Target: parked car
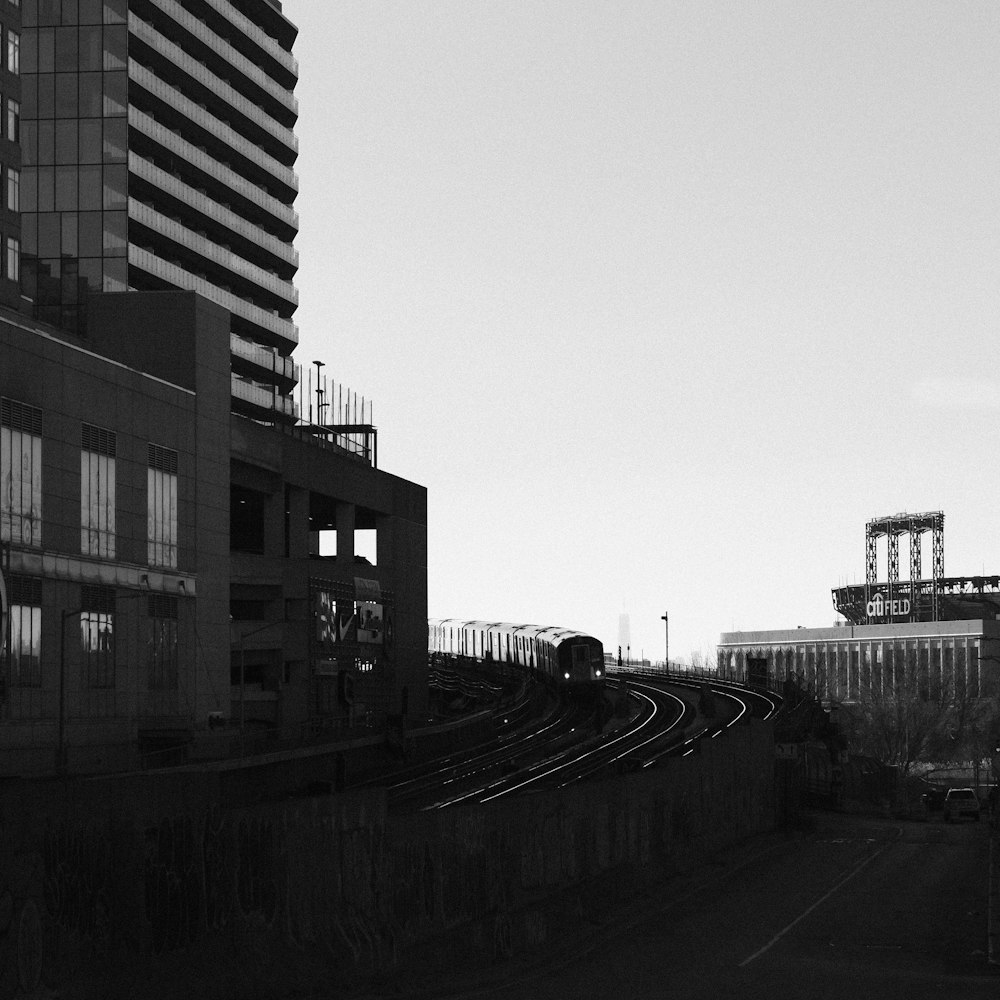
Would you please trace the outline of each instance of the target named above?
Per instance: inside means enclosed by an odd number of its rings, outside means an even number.
[[[964,816],[972,816],[976,821],[980,820],[981,808],[979,800],[974,789],[970,788],[950,788],[946,795],[944,805],[944,821],[949,823],[952,819]]]

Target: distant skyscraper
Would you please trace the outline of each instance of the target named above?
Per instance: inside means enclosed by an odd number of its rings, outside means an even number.
[[[299,336],[292,319],[296,306],[296,174],[297,64],[291,52],[297,29],[283,16],[278,0],[22,0],[19,48],[21,95],[21,289],[39,318],[85,336],[88,292],[183,289],[197,291],[230,311],[234,409],[270,423],[293,420],[290,392],[298,377],[290,356]]]
[[[630,618],[628,613],[624,612],[619,615],[619,644],[622,650],[623,655],[628,647],[630,647],[631,640],[630,631]]]

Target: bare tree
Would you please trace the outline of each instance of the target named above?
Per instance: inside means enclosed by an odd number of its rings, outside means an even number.
[[[885,676],[878,687],[866,686],[856,704],[841,709],[851,720],[850,743],[853,750],[899,768],[904,779],[916,763],[966,760],[982,757],[997,717],[997,701],[985,691],[973,697],[965,684],[955,684],[954,677],[937,677],[929,680],[925,671],[901,670],[894,676]]]

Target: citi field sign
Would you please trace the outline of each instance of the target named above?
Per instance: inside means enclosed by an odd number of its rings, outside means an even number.
[[[867,613],[870,618],[892,617],[906,616],[910,614],[911,603],[908,598],[896,599],[887,602],[879,593],[867,605]]]

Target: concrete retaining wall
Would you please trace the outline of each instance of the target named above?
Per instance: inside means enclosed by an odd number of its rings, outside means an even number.
[[[221,806],[219,775],[141,775],[127,780],[15,785],[0,791],[0,997],[45,987],[59,989],[61,997],[171,996],[278,997],[294,990],[317,993],[387,971],[414,949],[461,941],[469,959],[490,960],[545,941],[550,933],[540,899],[625,865],[677,865],[773,826],[773,744],[769,725],[753,722],[705,743],[701,752],[646,772],[498,802],[492,805],[414,814],[388,814],[382,793],[329,795],[250,805]]]

